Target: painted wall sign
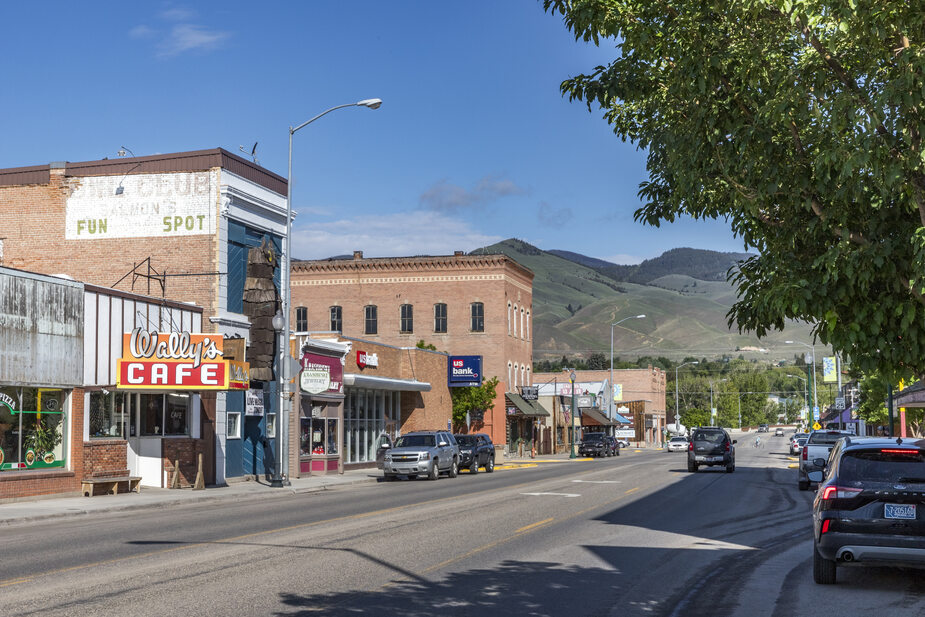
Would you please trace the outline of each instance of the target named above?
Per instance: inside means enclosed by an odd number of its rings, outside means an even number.
[[[249,386],[249,363],[223,359],[223,338],[219,335],[184,332],[163,333],[135,328],[132,332],[123,334],[123,357],[117,361],[117,388],[122,389],[176,390],[246,390]]]
[[[250,416],[264,416],[264,409],[263,390],[255,389],[248,389],[245,394],[245,415]]]
[[[478,387],[482,385],[482,356],[450,356],[448,360],[448,383],[449,387]]]
[[[302,371],[300,375],[300,386],[302,390],[311,394],[343,394],[343,366],[339,358],[307,353],[301,358]]]
[[[374,353],[371,354],[361,350],[357,350],[356,361],[359,368],[374,367],[379,367],[379,362],[378,355]]]
[[[217,187],[214,174],[207,171],[82,177],[67,200],[65,236],[69,240],[85,240],[106,238],[161,237],[199,235],[214,235],[216,230]],[[121,184],[122,190],[118,195],[116,190]]]

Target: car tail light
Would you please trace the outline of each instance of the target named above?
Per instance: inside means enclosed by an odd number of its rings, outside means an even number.
[[[693,451],[694,450],[693,441],[689,442],[689,446],[688,449],[689,451]]]
[[[862,492],[862,489],[856,488],[850,488],[834,486],[826,486],[821,497],[825,501],[835,499],[848,499],[856,497]]]
[[[921,452],[919,450],[901,449],[881,449],[879,452],[889,454],[895,454],[911,456],[920,456]]]
[[[821,534],[824,534],[828,532],[830,524],[830,519],[827,519],[823,521],[821,529]]]
[[[725,447],[726,452],[730,452],[731,450],[731,444],[728,442],[726,442]]]
[[[808,460],[808,446],[804,445],[802,449],[802,460]]]

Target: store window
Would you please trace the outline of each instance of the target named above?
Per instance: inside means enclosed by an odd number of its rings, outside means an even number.
[[[307,307],[301,306],[296,308],[296,328],[295,328],[297,332],[307,332],[308,330]]]
[[[0,471],[65,467],[64,455],[66,448],[65,438],[67,425],[67,415],[64,407],[66,400],[65,392],[59,389],[6,387],[0,387]]]
[[[377,446],[383,433],[393,439],[397,436],[397,420],[400,414],[400,393],[387,391],[355,388],[348,388],[344,403],[343,462],[348,463],[371,462],[375,460]]]
[[[276,438],[276,413],[268,413],[266,416],[266,429],[268,438]]]
[[[320,417],[301,417],[301,426],[300,453],[303,457],[323,455],[338,455],[337,436],[337,419]],[[321,413],[320,409],[314,409],[312,413]]]
[[[447,333],[447,305],[444,303],[438,303],[434,305],[434,333]]]
[[[128,415],[125,408],[125,394],[103,390],[91,392],[89,396],[89,435],[91,439],[108,438],[117,438],[124,439],[127,433]]]
[[[365,327],[364,331],[366,335],[373,334],[377,334],[378,330],[377,306],[373,305],[367,305],[365,308]]]
[[[413,333],[413,305],[407,304],[402,304],[400,307],[400,333]]]
[[[189,395],[173,393],[169,394],[139,394],[140,423],[140,436],[185,436],[189,434]]]
[[[471,325],[470,327],[472,332],[484,332],[484,304],[480,302],[475,302],[470,305],[471,313]]]
[[[331,306],[330,309],[330,330],[334,332],[342,332],[342,307],[338,306]]]
[[[241,424],[240,419],[241,415],[240,412],[227,412],[226,436],[230,439],[241,439]]]

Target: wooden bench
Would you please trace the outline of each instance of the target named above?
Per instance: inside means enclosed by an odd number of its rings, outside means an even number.
[[[105,493],[114,495],[118,493],[118,487],[120,483],[128,483],[129,492],[134,491],[140,493],[140,483],[141,477],[131,476],[123,476],[119,477],[94,477],[81,480],[81,492],[88,497],[93,496],[95,486],[100,485],[104,486],[106,489]]]

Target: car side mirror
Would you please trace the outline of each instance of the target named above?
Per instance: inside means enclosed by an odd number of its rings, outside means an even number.
[[[826,465],[826,459],[819,457],[821,458],[815,458],[813,461],[814,466],[819,467],[825,467]]]
[[[818,483],[823,480],[823,474],[820,470],[807,473],[809,482]]]
[[[733,444],[736,444],[737,442],[736,438],[735,440],[734,438],[732,441]]]
[[[440,447],[444,447],[448,445],[449,444],[445,441],[440,441],[438,445]]]

